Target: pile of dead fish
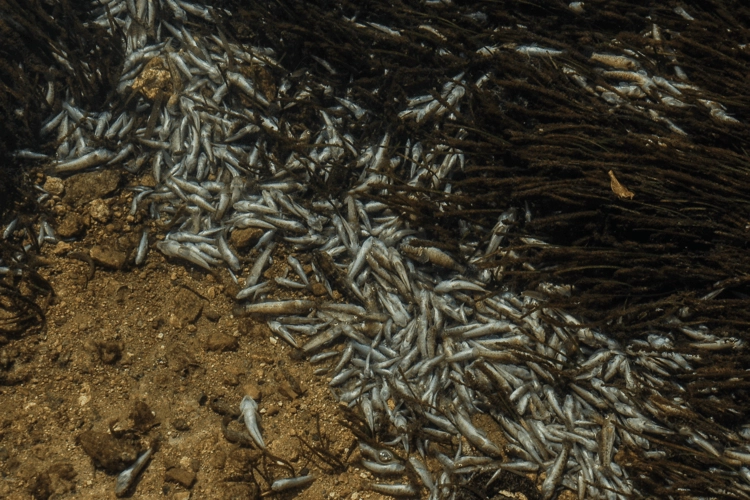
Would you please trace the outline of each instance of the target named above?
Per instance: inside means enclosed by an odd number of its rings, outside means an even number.
[[[568,64],[561,64],[560,71],[587,93],[597,96],[613,108],[625,107],[664,126],[671,132],[684,136],[689,135],[661,111],[652,107],[656,104],[664,105],[670,114],[679,116],[679,111],[695,106],[703,107],[716,122],[731,125],[740,123],[737,119],[728,114],[725,106],[705,96],[705,91],[698,86],[690,82],[676,55],[668,49],[660,48],[667,57],[672,75],[649,73],[639,59],[640,54],[630,49],[621,49],[621,53],[593,53],[589,58],[592,70],[607,81],[607,86],[598,85],[592,86],[586,77]],[[549,48],[532,45],[505,44],[480,47],[476,52],[483,57],[491,58],[497,53],[504,50],[513,50],[530,58],[554,59],[566,55],[565,49]],[[652,24],[651,29],[641,35],[650,40],[654,46],[661,46],[663,39],[661,31],[657,24]],[[681,6],[674,11],[688,21],[694,20]]]
[[[738,433],[717,429],[713,434],[669,422],[667,416],[690,412],[683,400],[659,398],[660,392],[680,393],[677,375],[689,373],[695,357],[673,349],[677,342],[704,351],[740,348],[740,340],[719,338],[703,327],[686,326],[674,315],[670,335],[644,332],[642,337],[619,341],[586,327],[564,311],[544,307],[548,297],[571,292],[564,286],[544,285],[521,294],[487,289],[494,270],[477,271],[484,257],[504,251],[503,242],[517,217],[531,217],[521,209],[506,211],[481,241],[463,241],[460,255],[450,255],[404,217],[366,195],[387,196],[394,168],[410,172],[409,185],[451,192],[451,177],[472,159],[453,146],[430,147],[383,130],[374,140],[352,135],[367,114],[346,92],[283,70],[272,49],[231,43],[211,28],[215,14],[210,8],[177,0],[100,1],[90,22],[126,33],[126,57],[118,93],[131,104],[94,112],[50,86],[49,101],[62,100],[60,111],[44,125],[43,134],[58,134],[58,148],[48,170],[62,175],[92,168],[123,168],[135,173],[149,168],[157,186],[136,188],[131,211],[147,210],[154,219],[172,220],[168,235],[154,246],[167,256],[183,259],[203,268],[228,267],[241,285],[235,315],[265,315],[273,332],[320,364],[339,400],[360,411],[371,431],[386,446],[399,448],[404,453],[361,446],[366,468],[401,480],[372,484],[373,490],[398,496],[419,494],[423,486],[434,499],[451,498],[461,485],[480,476],[493,483],[502,473],[543,474],[542,496],[549,499],[566,487],[582,498],[626,498],[640,495],[626,469],[613,458],[626,449],[645,460],[669,458],[656,441],[679,443],[683,451],[711,455],[730,486],[717,493],[746,498],[750,492],[750,428]],[[398,119],[442,127],[460,107],[467,91],[486,85],[489,77],[456,74],[438,83],[436,94],[411,97]],[[659,96],[664,103],[679,107],[680,84],[643,75],[626,56],[598,56],[597,62],[619,68],[606,76],[628,82],[600,94],[617,105],[628,96]],[[247,272],[228,241],[233,230],[261,228],[257,259]],[[349,169],[357,182],[338,199],[314,195],[309,185],[312,178],[332,179],[340,168]],[[282,249],[295,255],[312,255],[306,267],[289,255],[287,273],[264,282],[263,271]],[[277,119],[280,110],[309,106],[306,122],[292,123]],[[555,57],[553,49],[516,47],[531,56]],[[309,292],[313,284],[323,284],[331,298],[322,301]],[[400,37],[396,29],[365,22],[361,27]],[[301,145],[282,158],[276,154],[279,141]],[[145,231],[135,262],[143,262],[150,242]],[[211,34],[197,37],[187,28],[198,22]],[[256,423],[253,408],[242,408],[246,418]],[[716,119],[731,119],[715,104]],[[55,241],[51,227],[39,238]],[[323,99],[333,104],[324,109],[312,104]],[[461,140],[470,133],[462,129],[451,134]],[[490,58],[496,48],[488,47],[480,52]],[[256,428],[252,438],[263,443]]]

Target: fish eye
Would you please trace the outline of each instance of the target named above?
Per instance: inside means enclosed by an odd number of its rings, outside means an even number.
[[[390,462],[394,460],[394,456],[393,453],[388,450],[383,449],[378,451],[378,458],[381,463],[386,463]]]

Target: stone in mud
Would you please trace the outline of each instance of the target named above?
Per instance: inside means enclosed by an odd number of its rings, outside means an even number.
[[[123,267],[127,259],[127,254],[123,252],[118,251],[111,248],[107,248],[102,246],[96,245],[90,249],[90,256],[96,263],[108,268],[119,269]]]
[[[312,283],[311,288],[313,295],[318,296],[322,296],[327,294],[327,290],[325,286],[321,283],[315,282],[316,283]]]
[[[65,181],[65,195],[64,200],[67,204],[75,206],[82,206],[96,199],[102,198],[111,193],[116,189],[120,181],[120,174],[115,170],[110,169],[97,172],[90,172],[73,175]]]
[[[62,195],[65,189],[64,183],[61,178],[51,176],[47,177],[43,186],[43,189],[49,193],[54,196],[58,196]]]
[[[190,430],[190,427],[188,423],[184,418],[179,417],[174,419],[173,419],[171,423],[173,428],[176,430],[184,432]]]
[[[95,199],[90,203],[89,208],[89,214],[91,218],[105,225],[109,220],[111,216],[111,211],[108,205],[104,200],[100,199]]]
[[[74,212],[69,212],[64,217],[56,229],[58,236],[62,238],[68,238],[77,236],[81,234],[84,228],[84,224],[80,215]]]
[[[181,287],[174,296],[172,307],[172,311],[176,318],[183,324],[189,324],[194,323],[200,314],[204,304],[203,300],[190,290]]]
[[[217,322],[221,318],[221,314],[217,311],[211,307],[207,307],[203,309],[203,314],[205,318],[213,322]]]
[[[143,433],[147,432],[152,428],[160,424],[158,419],[157,419],[155,414],[147,404],[143,401],[136,401],[128,416],[129,420],[133,422],[133,426],[138,432]]]
[[[78,443],[86,454],[90,456],[95,466],[103,469],[111,473],[118,473],[131,465],[137,459],[137,449],[127,441],[119,440],[110,434],[101,432],[91,431],[87,431],[78,436]]]
[[[174,482],[179,484],[188,489],[192,486],[195,480],[196,476],[194,472],[185,469],[181,467],[172,467],[166,471],[165,476],[165,482]]]
[[[263,235],[264,234],[263,230],[256,228],[246,228],[244,229],[237,229],[232,232],[230,236],[230,242],[236,249],[245,249],[249,247],[254,246]]]
[[[206,341],[206,349],[210,351],[216,351],[220,352],[236,350],[238,346],[238,342],[236,338],[219,332],[213,332]]]

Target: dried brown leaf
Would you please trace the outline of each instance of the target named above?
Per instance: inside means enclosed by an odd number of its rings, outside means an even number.
[[[614,193],[620,198],[625,199],[633,199],[636,194],[629,190],[620,183],[615,176],[614,172],[611,169],[608,173],[611,180],[611,188]]]

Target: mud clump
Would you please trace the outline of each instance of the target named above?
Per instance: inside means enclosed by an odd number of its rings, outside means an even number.
[[[105,267],[112,269],[119,269],[123,267],[127,259],[127,254],[109,247],[97,245],[90,249],[90,255],[94,262]]]
[[[119,473],[133,463],[137,457],[137,448],[126,440],[117,439],[110,434],[102,432],[92,431],[85,431],[78,438],[78,443],[84,451],[92,460],[95,466],[100,468],[110,473]]]

